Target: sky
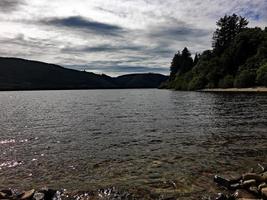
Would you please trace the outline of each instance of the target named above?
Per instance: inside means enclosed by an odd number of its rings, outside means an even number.
[[[148,72],[168,74],[170,63],[175,53],[187,46],[192,54],[198,53],[211,48],[212,34],[216,28],[216,21],[226,14],[236,13],[245,17],[250,21],[250,26],[256,26],[263,27],[267,26],[267,0],[0,0],[0,56],[9,57],[16,57],[58,64],[65,67],[116,76],[131,73],[144,73]]]

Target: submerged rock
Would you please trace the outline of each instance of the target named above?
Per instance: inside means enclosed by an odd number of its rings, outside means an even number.
[[[266,200],[267,198],[267,176],[266,167],[262,167],[262,165],[259,165],[262,169],[260,173],[255,173],[253,169],[248,173],[243,174],[242,177],[237,179],[231,180],[226,179],[216,175],[214,178],[214,182],[218,184],[220,186],[225,188],[229,190],[229,194],[230,192],[231,194],[232,190],[236,190],[233,194],[229,196],[222,194],[217,198],[215,199],[222,200],[228,200],[232,199],[237,200]]]
[[[31,199],[33,196],[35,192],[35,191],[33,188],[32,190],[26,191],[19,195],[18,194],[18,198],[22,200]]]

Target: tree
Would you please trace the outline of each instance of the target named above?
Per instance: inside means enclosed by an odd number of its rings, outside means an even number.
[[[179,50],[174,56],[174,57],[171,63],[170,72],[170,80],[174,80],[180,66],[181,54]]]
[[[235,14],[234,14],[230,16],[226,15],[222,18],[216,23],[218,27],[214,33],[213,38],[213,43],[212,45],[215,53],[218,55],[225,49],[228,47],[231,42],[232,41],[233,41],[237,34],[238,34],[246,28],[248,24],[248,21],[244,18]]]
[[[267,86],[267,62],[261,66],[257,71],[257,76],[256,78],[258,85],[265,86]]]
[[[195,66],[198,62],[200,58],[200,54],[196,53],[193,61],[193,65]]]
[[[182,51],[182,53],[181,54],[179,50],[176,54],[175,54],[173,59],[171,63],[170,72],[170,80],[174,80],[177,74],[185,73],[186,72],[192,69],[193,65],[193,59],[192,59],[190,51],[185,47]]]
[[[193,65],[193,60],[191,56],[191,54],[187,47],[185,47],[182,52],[181,67],[179,71],[180,73],[184,73],[192,69]]]

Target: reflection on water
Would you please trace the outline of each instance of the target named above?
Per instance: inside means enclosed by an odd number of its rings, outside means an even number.
[[[261,94],[214,94],[190,92],[178,92],[162,90],[93,90],[85,91],[0,92],[0,121],[1,125],[0,134],[0,188],[13,187],[20,189],[46,186],[54,188],[65,188],[69,190],[95,190],[101,188],[115,187],[127,191],[149,191],[153,194],[159,194],[164,197],[173,196],[188,199],[189,195],[201,195],[217,191],[212,182],[212,176],[217,173],[224,175],[244,172],[259,163],[267,162],[267,99],[267,95]]]

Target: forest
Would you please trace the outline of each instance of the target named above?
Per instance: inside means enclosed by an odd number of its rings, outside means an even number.
[[[185,47],[181,52],[179,51],[175,54],[171,63],[169,80],[161,85],[162,88],[181,90],[197,90],[209,88],[243,88],[261,86],[267,86],[267,26],[264,30],[258,27],[252,28],[248,28],[249,21],[244,17],[234,14],[232,15],[226,15],[217,21],[217,28],[213,35],[212,42],[212,48],[194,56],[191,55],[190,50]]]

